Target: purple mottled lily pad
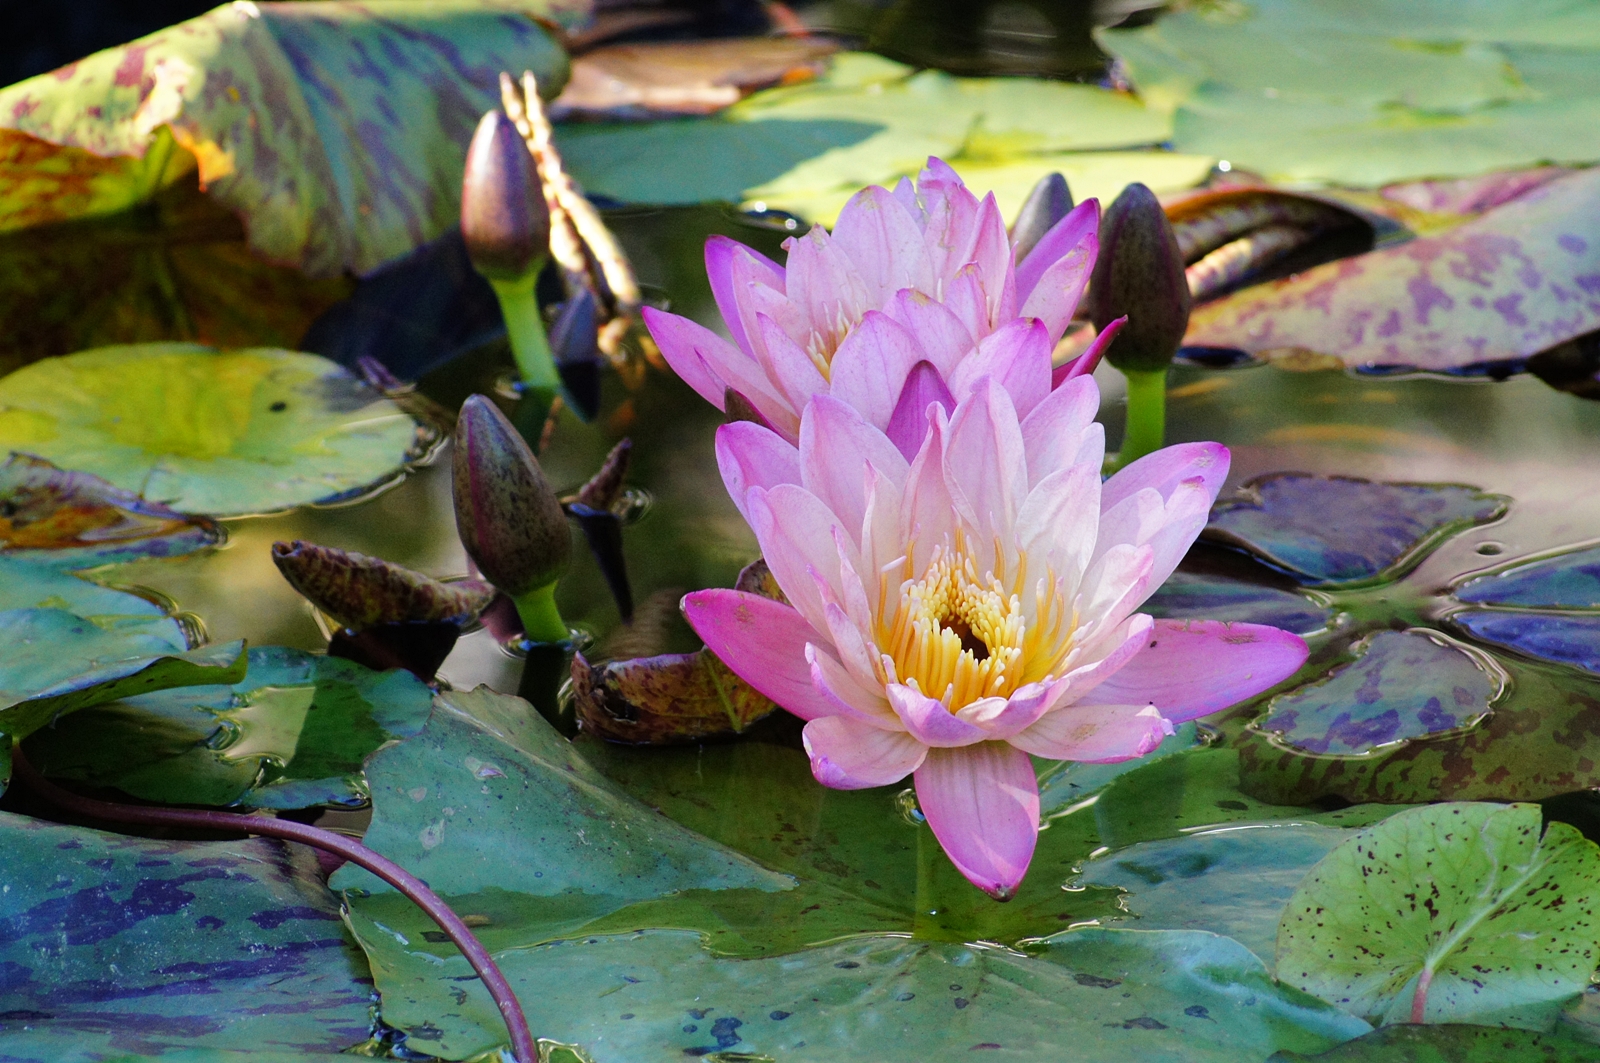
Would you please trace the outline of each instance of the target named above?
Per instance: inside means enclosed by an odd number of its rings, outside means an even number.
[[[0,813],[0,842],[6,854],[0,879],[0,1032],[5,1060],[31,1063],[69,1059],[154,1058],[185,1050],[335,1053],[368,1039],[372,990],[368,968],[341,923],[338,904],[320,880],[310,855],[267,839],[201,843],[130,838]]]
[[[1362,581],[1384,575],[1394,578],[1423,557],[1442,540],[1469,527],[1497,519],[1505,513],[1510,499],[1463,485],[1376,482],[1355,478],[1285,473],[1259,478],[1244,485],[1237,500],[1218,504],[1205,534],[1208,539],[1250,551],[1308,584],[1336,584]]]
[[[1546,660],[1574,666],[1600,675],[1600,616],[1579,614],[1570,615],[1469,610],[1452,615],[1451,620],[1479,640]]]
[[[1600,608],[1600,546],[1591,546],[1534,561],[1519,560],[1493,573],[1473,578],[1456,588],[1453,596],[1462,601],[1478,604],[1580,609]]]
[[[1385,631],[1370,637],[1357,660],[1335,671],[1327,680],[1274,698],[1257,728],[1273,734],[1279,743],[1311,754],[1360,755],[1410,739],[1458,731],[1473,726],[1487,715],[1503,684],[1470,655],[1435,634],[1419,631]]]
[[[1183,619],[1203,619],[1266,624],[1304,635],[1326,628],[1331,618],[1330,610],[1292,592],[1220,576],[1195,574],[1178,571],[1140,608],[1156,618]]]

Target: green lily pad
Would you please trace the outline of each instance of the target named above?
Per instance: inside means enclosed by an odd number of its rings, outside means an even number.
[[[1267,713],[1253,725],[1280,743],[1313,754],[1360,755],[1400,742],[1464,730],[1482,721],[1503,691],[1504,678],[1492,673],[1481,659],[1430,631],[1379,632],[1357,647],[1358,658],[1319,683],[1306,685],[1271,699]]]
[[[931,70],[919,71],[869,53],[844,53],[834,57],[831,71],[813,82],[756,93],[715,117],[644,124],[586,124],[561,128],[557,142],[570,169],[588,191],[628,203],[675,204],[728,201],[787,211],[830,224],[849,195],[868,184],[892,185],[900,177],[916,174],[932,154],[995,189],[1003,211],[1011,217],[1038,176],[1080,164],[1084,172],[1067,176],[1113,192],[1148,173],[1157,187],[1185,187],[1205,178],[1212,158],[1153,153],[1103,151],[1162,143],[1170,133],[1166,118],[1129,97],[1096,87],[1025,78],[966,79]],[[1113,185],[1110,169],[1125,175]]]
[[[1128,915],[1102,921],[1109,925],[1123,924],[1140,929],[1187,929],[1211,931],[1235,939],[1271,964],[1274,953],[1279,921],[1285,905],[1309,870],[1353,832],[1347,829],[1291,821],[1247,822],[1197,831],[1175,838],[1144,842],[1093,859],[1084,865],[1080,884],[1124,890],[1123,908]]]
[[[1584,991],[1600,957],[1600,918],[1596,918],[1596,883],[1600,881],[1600,848],[1565,823],[1552,822],[1542,831],[1538,806],[1456,803],[1405,810],[1342,844],[1308,875],[1285,910],[1278,934],[1277,971],[1283,980],[1375,1021],[1494,1022],[1520,1028],[1545,1029],[1558,1004]]]
[[[135,617],[103,626],[58,608],[0,611],[0,643],[10,648],[0,661],[0,730],[20,740],[56,719],[81,708],[155,690],[237,680],[245,674],[244,642],[238,641],[189,649],[178,626],[166,618]]]
[[[350,496],[396,475],[406,462],[423,455],[431,435],[390,401],[330,361],[314,355],[268,348],[226,351],[175,343],[109,347],[37,362],[0,380],[0,448],[40,455],[62,467],[89,472],[147,499],[189,511],[226,515],[259,512]]]
[[[1312,1055],[1285,1051],[1274,1053],[1265,1063],[1593,1063],[1600,1051],[1594,1044],[1556,1034],[1470,1025],[1402,1025],[1385,1026],[1324,1052]]]
[[[1259,1058],[1280,1047],[1315,1052],[1367,1031],[1366,1023],[1271,981],[1258,959],[1236,942],[1207,933],[1088,930],[1071,931],[1039,942],[1028,956],[994,948],[889,937],[862,938],[783,957],[743,960],[717,959],[701,950],[694,935],[666,930],[590,938],[505,951],[496,955],[542,1036],[580,1047],[597,1063],[706,1057],[732,1059],[923,1061],[956,1052],[995,1051],[1018,1058],[1203,1063]],[[504,1037],[488,997],[459,958],[442,958],[357,915],[353,923],[374,967],[384,1020],[407,1032],[410,1043],[447,1059],[462,1059],[496,1046]]]
[[[544,91],[557,92],[566,76],[566,55],[534,16],[574,25],[588,7],[565,0],[444,0],[426,5],[380,0],[359,6],[261,7],[234,4],[0,91],[0,143],[13,163],[0,169],[0,231],[110,213],[143,203],[166,184],[197,178],[211,200],[241,215],[256,255],[322,276],[368,271],[445,232],[457,219],[466,147],[481,113],[499,103],[497,72],[534,70]]]
[[[1250,481],[1240,489],[1239,498],[1218,504],[1204,534],[1208,539],[1245,549],[1310,584],[1338,584],[1401,575],[1447,537],[1503,516],[1510,500],[1461,485],[1380,483],[1356,478],[1277,474]]]
[[[252,648],[243,680],[231,686],[187,687],[134,697],[84,710],[32,735],[26,747],[31,762],[46,776],[116,789],[146,800],[168,804],[231,805],[277,808],[364,804],[368,790],[360,768],[365,757],[388,741],[418,734],[430,712],[432,695],[426,685],[404,670],[375,672],[353,662],[283,647]]]
[[[149,557],[172,557],[215,546],[225,538],[222,529],[208,518],[185,515],[117,488],[93,475],[59,469],[47,462],[25,455],[13,454],[0,464],[0,549],[0,559],[31,562],[63,569],[79,569]]]
[[[1106,764],[1070,762],[1039,762],[1038,782],[1040,791],[1041,819],[1047,822],[1102,791],[1118,778],[1131,771],[1139,770],[1169,756],[1210,743],[1194,722],[1181,724],[1153,750],[1139,758]]]
[[[145,597],[104,586],[58,569],[0,554],[0,611],[23,609],[59,609],[84,618],[142,618],[164,620],[169,614],[162,605]],[[176,641],[173,645],[182,645],[182,630],[174,623],[166,628]]]
[[[1371,187],[1414,178],[1470,175],[1555,161],[1592,162],[1600,156],[1587,132],[1600,117],[1596,59],[1600,46],[1600,14],[1560,3],[1531,4],[1512,21],[1493,5],[1419,11],[1415,5],[1389,0],[1348,10],[1310,0],[1251,0],[1241,3],[1177,10],[1144,28],[1100,31],[1100,44],[1123,62],[1140,93],[1163,109],[1176,110],[1174,144],[1181,151],[1215,154],[1278,181],[1323,182]]]
[[[323,885],[308,851],[261,839],[205,843],[131,838],[0,813],[0,833],[7,856],[0,877],[0,1035],[6,1060],[46,1063],[126,1057],[196,1059],[195,1052],[228,1049],[253,1062],[253,1052],[337,1053],[368,1038],[371,987],[366,965],[341,924],[338,903]]]

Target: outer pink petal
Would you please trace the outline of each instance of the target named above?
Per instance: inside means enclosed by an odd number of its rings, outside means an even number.
[[[986,730],[955,715],[940,702],[902,683],[892,683],[885,688],[889,703],[908,732],[921,743],[933,747],[958,747],[984,741],[991,737]]]
[[[883,307],[897,291],[904,289],[933,290],[933,275],[921,229],[913,215],[885,189],[873,185],[855,194],[844,206],[832,231],[833,241],[852,261],[866,286],[870,306]]]
[[[1054,683],[1033,683],[1015,692],[1008,698],[983,698],[964,707],[955,715],[982,728],[990,739],[1005,739],[1032,724],[1044,714],[1052,702],[1056,689],[1067,685],[1058,680]]]
[[[1212,621],[1156,620],[1147,647],[1099,685],[1086,699],[1095,702],[1153,705],[1167,718],[1178,723],[1204,716],[1254,696],[1293,675],[1306,662],[1307,644],[1297,635],[1270,626]]]
[[[832,707],[830,714],[844,716],[879,729],[904,730],[885,697],[881,685],[868,688],[831,654],[814,643],[806,645],[806,660],[809,667],[812,684]]]
[[[948,379],[951,390],[958,400],[969,395],[976,380],[984,376],[994,378],[1009,393],[1018,418],[1026,418],[1051,392],[1051,342],[1040,322],[1029,319],[1019,319],[1007,323],[981,341],[976,352],[960,362]]]
[[[899,781],[918,768],[926,757],[927,749],[904,732],[884,730],[841,717],[823,717],[807,723],[801,736],[815,777],[823,785],[838,789],[857,789],[888,785]]]
[[[908,375],[886,429],[886,434],[897,449],[908,461],[912,460],[920,449],[928,427],[928,407],[936,403],[949,412],[954,410],[956,402],[938,369],[930,361],[924,360],[915,364]]]
[[[701,325],[686,318],[650,307],[644,307],[641,312],[643,320],[664,357],[675,373],[700,395],[719,409],[723,409],[727,383],[719,369],[738,357],[749,361],[749,356]]]
[[[735,344],[747,352],[753,352],[746,331],[744,320],[747,315],[742,308],[734,263],[741,258],[747,262],[747,269],[738,271],[746,276],[753,274],[778,291],[784,291],[784,269],[752,249],[725,236],[715,235],[708,238],[704,252],[706,270],[715,301]]]
[[[798,414],[813,395],[828,392],[828,382],[812,360],[774,320],[764,313],[755,315],[756,328],[761,340],[757,348],[757,361],[763,368],[782,399]]]
[[[929,426],[917,455],[913,458],[907,478],[901,515],[902,533],[897,538],[902,545],[909,542],[913,548],[911,559],[913,573],[923,572],[934,550],[954,535],[955,512],[945,476],[943,456],[947,448],[948,416],[941,406],[932,406],[928,415]]]
[[[1154,590],[1160,587],[1174,571],[1207,523],[1213,498],[1202,481],[1197,478],[1180,483],[1166,501],[1161,528],[1148,540],[1153,552],[1149,586]]]
[[[825,642],[797,611],[787,605],[760,596],[727,589],[709,589],[688,594],[681,605],[689,623],[713,653],[755,689],[789,711],[807,720],[838,713],[839,709],[814,686],[806,654],[807,644]]]
[[[821,501],[797,485],[782,484],[770,490],[752,489],[746,493],[746,512],[773,577],[793,605],[819,633],[826,630],[825,603],[815,580],[820,575],[836,600],[841,593],[839,555],[831,531],[837,520]]]
[[[748,522],[745,500],[747,492],[753,488],[769,489],[783,483],[800,483],[801,475],[799,456],[793,446],[768,428],[745,421],[722,425],[716,432],[715,452],[723,481],[736,506]]]
[[[907,460],[883,432],[869,424],[855,408],[830,395],[818,395],[803,412],[800,434],[800,464],[803,485],[833,511],[845,531],[854,539],[860,533],[866,502],[867,469],[869,465],[896,486],[904,484],[909,467]]]
[[[948,376],[975,347],[975,340],[961,318],[948,306],[918,291],[907,290],[898,292],[885,311],[915,336],[926,357],[942,376]]]
[[[1096,763],[1110,763],[1134,758],[1150,752],[1172,731],[1170,723],[1154,708],[1146,704],[1109,704],[1088,706],[1080,703],[1067,706],[1046,714],[1030,727],[1012,736],[1008,741],[1020,750],[1049,759]]]
[[[907,376],[913,365],[924,359],[924,351],[911,332],[881,311],[868,312],[838,348],[831,362],[829,394],[860,412],[866,421],[880,430],[886,429]]]
[[[1102,634],[1081,658],[1075,662],[1067,677],[1069,684],[1066,694],[1067,703],[1074,703],[1082,697],[1093,701],[1092,692],[1147,647],[1154,620],[1146,614],[1135,614],[1120,625]]]
[[[945,481],[952,501],[973,538],[967,545],[982,572],[993,564],[992,553],[996,537],[1002,545],[1015,542],[1014,523],[1027,487],[1027,473],[1020,428],[1008,393],[990,378],[979,378],[969,397],[960,403],[950,421],[949,438],[944,454]]]
[[[1021,426],[1030,488],[1052,473],[1072,462],[1079,437],[1097,415],[1100,400],[1099,389],[1091,377],[1068,382],[1057,388],[1025,417]]]
[[[1226,479],[1230,461],[1229,450],[1220,443],[1202,442],[1169,446],[1137,460],[1111,477],[1106,483],[1102,501],[1104,507],[1109,508],[1142,488],[1152,487],[1166,497],[1184,480],[1200,477],[1213,501]]]
[[[1099,200],[1091,198],[1078,205],[1046,233],[1016,268],[1017,298],[1024,307],[1041,279],[1051,267],[1090,237],[1097,237],[1100,215]],[[1093,261],[1092,255],[1087,265],[1092,271]],[[1022,316],[1029,316],[1025,308]]]
[[[814,226],[806,235],[787,240],[786,290],[789,300],[804,314],[804,327],[825,336],[833,335],[840,320],[857,321],[870,306],[866,286],[851,260],[830,238],[822,226]]]
[[[1039,803],[1036,778],[1030,758],[1020,750],[1001,742],[988,742],[959,749],[932,749],[914,776],[918,801],[932,831],[955,866],[971,882],[999,901],[1012,897],[1031,860],[1038,835]]]
[[[960,322],[975,342],[988,335],[992,330],[988,317],[987,299],[976,266],[970,264],[960,268],[945,285],[944,304]]]
[[[1052,372],[1052,386],[1057,388],[1071,380],[1092,374],[1112,342],[1127,324],[1129,319],[1126,314],[1111,321],[1102,329],[1084,352],[1072,360],[1056,367]]]
[[[1045,324],[1052,347],[1061,337],[1070,323],[1089,280],[1098,247],[1097,237],[1090,235],[1083,242],[1054,264],[1046,271],[1022,308],[1020,316],[1037,318]]]

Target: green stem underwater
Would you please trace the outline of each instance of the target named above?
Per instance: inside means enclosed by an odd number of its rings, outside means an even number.
[[[1157,370],[1140,370],[1126,371],[1128,394],[1126,425],[1121,449],[1116,462],[1117,469],[1123,468],[1140,458],[1162,448],[1165,434],[1165,406],[1168,370],[1164,368]]]

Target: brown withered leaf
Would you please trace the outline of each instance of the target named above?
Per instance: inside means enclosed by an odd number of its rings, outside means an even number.
[[[710,651],[621,657],[621,653],[646,651],[662,644],[681,595],[673,590],[653,594],[640,605],[635,621],[610,638],[603,650],[620,658],[593,664],[580,653],[574,655],[572,667],[574,705],[581,730],[609,741],[640,745],[674,744],[736,734],[772,713],[777,706],[736,675]],[[784,601],[764,561],[757,560],[741,572],[736,589]]]
[[[552,120],[644,120],[716,113],[756,90],[810,79],[820,74],[827,57],[839,48],[835,43],[819,39],[790,37],[632,43],[603,47],[573,59],[567,86],[550,108]]]
[[[377,558],[297,540],[273,544],[272,559],[293,588],[339,624],[356,632],[378,625],[414,622],[444,622],[463,625],[471,622],[491,603],[496,590],[484,581],[472,579],[446,583]]]
[[[630,462],[632,445],[631,440],[626,438],[616,444],[608,454],[599,470],[572,496],[562,500],[564,505],[576,503],[596,511],[611,512],[622,498],[623,484]]]

